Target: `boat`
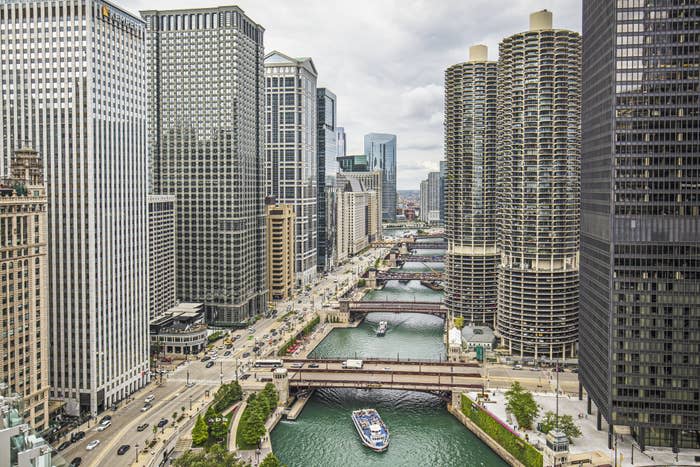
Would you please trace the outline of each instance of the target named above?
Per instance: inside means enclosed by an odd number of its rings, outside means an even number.
[[[420,284],[431,289],[435,291],[444,291],[444,286],[438,281],[430,281],[422,280],[421,279]]]
[[[352,412],[352,419],[363,444],[369,448],[376,452],[383,452],[388,448],[389,442],[389,432],[385,424],[375,409],[360,409]]]
[[[384,336],[386,333],[388,324],[387,321],[380,321],[378,331],[377,329],[376,335],[379,336]]]

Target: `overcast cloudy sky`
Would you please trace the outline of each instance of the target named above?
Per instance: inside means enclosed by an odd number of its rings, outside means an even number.
[[[398,189],[418,189],[427,172],[438,168],[438,161],[443,158],[443,74],[446,67],[466,60],[469,46],[478,43],[489,45],[489,58],[497,60],[497,45],[501,38],[528,29],[528,13],[543,9],[553,10],[555,27],[580,31],[581,0],[242,0],[230,3],[240,6],[251,19],[265,27],[265,51],[278,50],[290,56],[311,56],[319,73],[318,86],[330,88],[338,97],[338,123],[346,129],[349,153],[361,153],[363,149],[363,134],[371,132],[395,133],[398,139],[397,162]],[[131,10],[186,8],[224,5],[228,3],[203,0],[114,0]]]

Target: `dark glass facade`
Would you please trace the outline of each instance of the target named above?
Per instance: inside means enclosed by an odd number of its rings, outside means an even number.
[[[317,181],[318,185],[317,194],[317,213],[318,217],[317,228],[317,267],[320,272],[328,269],[331,265],[333,240],[329,239],[328,210],[326,187],[326,177],[335,177],[337,170],[337,163],[336,159],[338,149],[336,129],[336,105],[337,99],[334,93],[325,88],[317,88]]]
[[[581,282],[580,347],[581,382],[608,425],[629,426],[642,449],[651,446],[671,446],[677,448],[700,448],[700,6],[693,1],[591,0],[583,3],[583,58]]]

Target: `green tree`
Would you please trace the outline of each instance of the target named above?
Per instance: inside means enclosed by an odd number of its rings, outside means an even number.
[[[197,418],[195,425],[192,431],[192,441],[195,446],[200,446],[204,444],[207,440],[209,436],[207,424],[200,414]]]
[[[284,467],[277,457],[273,454],[275,453],[270,452],[263,460],[260,464],[259,467]]]
[[[454,318],[454,324],[456,328],[461,329],[463,328],[464,324],[464,319],[462,316],[458,316]]]
[[[186,452],[183,456],[174,461],[173,466],[178,467],[218,467],[222,466],[233,467],[245,467],[249,465],[248,462],[237,460],[234,453],[229,452],[220,445],[216,444],[205,450],[196,452],[190,451]]]
[[[155,442],[158,429],[158,427],[154,424],[152,428],[152,431],[154,435],[153,441]]]
[[[252,412],[249,417],[242,433],[242,435],[244,442],[250,445],[257,445],[260,439],[265,433],[266,431],[263,418],[256,412]]]
[[[519,425],[523,428],[530,429],[534,420],[537,416],[539,412],[539,407],[535,401],[531,393],[527,391],[517,381],[512,384],[510,389],[505,393],[507,404],[505,409],[514,415]]]
[[[226,418],[220,416],[218,421],[215,420],[213,424],[210,427],[210,436],[216,440],[221,441],[225,439],[228,433],[228,424]]]
[[[563,432],[571,442],[582,435],[581,431],[575,423],[571,415],[563,415],[559,417],[559,430]],[[546,434],[556,427],[557,417],[555,413],[551,411],[547,411],[540,423],[540,431]]]
[[[279,400],[278,393],[275,386],[271,383],[267,383],[263,391],[266,395],[271,407],[270,412],[274,411],[278,404]]]
[[[217,413],[213,406],[209,406],[205,414],[205,421],[208,423],[217,416]]]

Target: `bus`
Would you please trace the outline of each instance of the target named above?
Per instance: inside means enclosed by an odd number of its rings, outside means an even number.
[[[257,368],[276,368],[284,366],[282,360],[276,359],[261,359],[263,360],[258,360],[254,363],[254,367]]]

